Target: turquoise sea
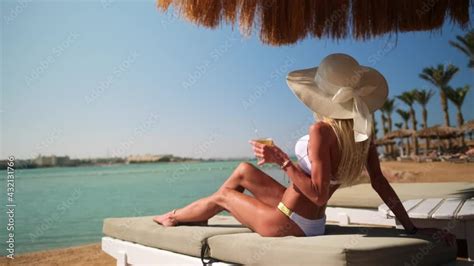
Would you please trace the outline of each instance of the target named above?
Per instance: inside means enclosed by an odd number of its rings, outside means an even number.
[[[15,177],[15,254],[78,245],[100,241],[102,234],[102,220],[107,217],[141,216],[159,214],[185,205],[197,199],[213,193],[233,171],[240,161],[225,161],[221,162],[163,163],[83,167],[49,168],[16,170]],[[1,218],[0,236],[1,240],[1,255],[6,255],[7,221],[6,171],[1,175],[2,189],[0,202]],[[262,169],[281,183],[286,184],[282,173],[277,167],[263,166]]]

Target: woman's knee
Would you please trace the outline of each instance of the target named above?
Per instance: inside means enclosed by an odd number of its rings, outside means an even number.
[[[226,202],[227,201],[232,190],[232,189],[225,187],[218,189],[213,195],[212,193],[211,199],[214,203],[224,208],[225,208]]]
[[[238,166],[237,168],[238,172],[241,177],[245,177],[246,175],[246,174],[250,173],[250,172],[255,170],[255,166],[252,164],[248,162],[241,162]]]

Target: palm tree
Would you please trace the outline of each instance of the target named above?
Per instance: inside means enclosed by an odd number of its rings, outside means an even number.
[[[388,132],[388,129],[386,125],[387,123],[387,119],[383,111],[381,111],[382,129],[384,137]],[[389,150],[388,152],[388,148],[385,144],[384,146],[384,153],[387,154],[388,154]]]
[[[414,90],[415,96],[415,101],[419,103],[422,107],[422,114],[423,124],[422,126],[425,130],[428,126],[427,125],[427,117],[428,117],[426,105],[434,94],[435,93],[431,90],[427,90],[424,89],[420,90]],[[429,138],[426,138],[425,143],[426,144],[425,149],[425,154],[427,153],[430,145],[430,141]]]
[[[401,109],[397,109],[396,111],[400,116],[404,122],[404,128],[407,129],[408,129],[408,124],[410,117],[410,113],[406,111]]]
[[[453,77],[460,69],[450,63],[446,68],[443,64],[440,64],[436,67],[432,67],[424,68],[419,76],[423,79],[429,82],[438,88],[440,93],[440,98],[442,107],[444,114],[445,125],[448,126],[450,125],[448,109],[448,104],[445,91],[448,84]]]
[[[400,116],[404,122],[404,129],[408,129],[408,125],[410,117],[410,113],[406,111],[401,109],[397,109],[396,111]],[[410,144],[408,139],[407,142],[407,154],[410,154]]]
[[[395,99],[387,99],[383,105],[381,109],[381,111],[385,114],[387,125],[388,132],[391,132],[392,130],[392,114],[395,108]]]
[[[454,89],[450,87],[448,87],[446,93],[447,93],[447,97],[457,108],[457,121],[458,127],[460,127],[464,124],[464,120],[461,109],[464,101],[467,94],[470,89],[470,85],[466,85],[463,87],[459,87]]]
[[[474,30],[471,30],[463,36],[456,36],[457,42],[455,41],[449,41],[450,44],[468,56],[469,60],[468,67],[474,69]]]
[[[395,99],[387,99],[384,103],[381,109],[382,113],[382,120],[384,121],[385,118],[385,123],[387,124],[386,129],[384,132],[384,133],[391,132],[392,130],[392,114],[394,110],[395,106]],[[393,154],[393,150],[391,145],[389,145],[387,149],[387,150],[389,154]]]
[[[394,125],[396,126],[397,130],[401,130],[402,126],[403,128],[403,123],[395,123]]]
[[[427,118],[428,116],[426,106],[429,101],[434,94],[435,93],[431,90],[427,90],[424,89],[420,90],[415,90],[415,101],[419,103],[422,107],[422,110],[423,128],[427,128]]]
[[[413,107],[415,100],[416,89],[411,91],[407,91],[396,97],[409,106],[409,109],[410,117],[412,121],[412,127],[415,132],[417,129],[416,127],[417,123],[416,118],[415,111]],[[413,138],[413,139],[415,150],[415,154],[419,153],[418,152],[418,143],[416,135],[414,133]]]
[[[375,114],[374,111],[371,115],[372,122],[373,124],[373,129],[372,127],[373,132],[372,133],[374,137],[375,135],[375,138],[378,132],[377,126],[377,122],[375,118]]]
[[[382,127],[384,135],[386,135],[388,133],[388,129],[386,125],[387,123],[387,119],[384,112],[381,112]]]

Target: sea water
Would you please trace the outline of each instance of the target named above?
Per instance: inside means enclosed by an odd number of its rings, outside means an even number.
[[[184,206],[193,201],[211,194],[217,190],[241,161],[219,161],[217,162],[194,162],[139,164],[106,166],[27,169],[17,169],[15,175],[15,213],[14,234],[15,254],[77,245],[101,241],[103,219],[109,217],[122,217],[156,215]],[[1,217],[0,238],[2,256],[6,255],[7,223],[6,169],[1,176],[2,190],[0,202]],[[281,171],[275,167],[265,166],[260,168],[285,186],[287,184]]]

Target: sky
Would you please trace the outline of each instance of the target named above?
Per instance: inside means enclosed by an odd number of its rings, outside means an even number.
[[[249,37],[242,37],[237,28],[225,25],[213,30],[197,26],[175,16],[172,11],[163,13],[156,9],[154,1],[25,1],[1,1],[1,104],[0,109],[1,159],[11,156],[22,159],[51,154],[82,158],[144,154],[161,154],[205,158],[222,158],[254,156],[247,140],[258,137],[272,137],[277,145],[290,154],[294,154],[294,145],[298,138],[308,133],[308,128],[314,120],[310,111],[295,97],[286,84],[286,76],[289,71],[316,66],[328,54],[339,52],[351,54],[360,64],[377,68],[387,79],[391,98],[413,88],[432,88],[437,92],[428,105],[428,125],[443,123],[439,94],[430,84],[417,77],[424,67],[451,63],[461,68],[450,84],[455,87],[467,85],[474,86],[474,75],[467,67],[467,57],[449,45],[448,41],[466,32],[448,23],[438,33],[422,32],[387,35],[364,42],[350,39],[336,41],[325,39],[306,39],[291,46],[273,47],[262,44],[255,33]],[[463,110],[465,121],[473,119],[474,92],[470,91],[466,99]],[[456,111],[450,103],[451,124],[456,125]],[[421,109],[416,106],[417,118],[421,123]],[[397,101],[397,108],[408,109],[402,102]],[[394,123],[401,121],[398,115],[393,114]],[[375,115],[380,124],[380,111]]]

